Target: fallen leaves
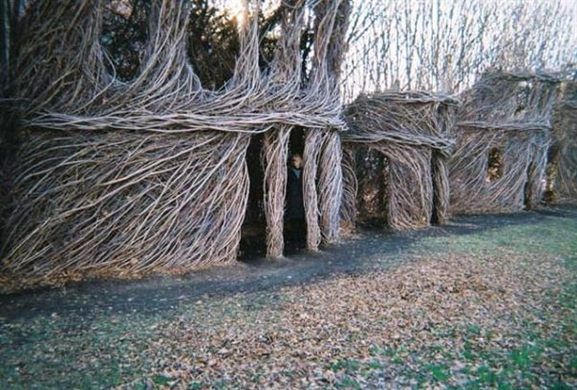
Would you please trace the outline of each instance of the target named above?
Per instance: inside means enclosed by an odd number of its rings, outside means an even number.
[[[283,302],[265,305],[257,312],[247,310],[243,304],[254,299],[256,294],[240,294],[217,303],[230,317],[224,322],[218,313],[211,312],[210,302],[198,313],[191,313],[193,318],[202,318],[207,328],[199,333],[193,320],[183,327],[173,328],[169,321],[162,326],[161,338],[174,341],[170,347],[177,350],[185,349],[194,356],[200,350],[206,351],[204,368],[200,371],[183,368],[172,370],[185,380],[209,384],[220,378],[229,377],[225,383],[235,386],[276,385],[307,386],[339,383],[346,379],[358,383],[365,381],[367,372],[382,372],[382,365],[389,367],[395,381],[401,378],[398,367],[386,359],[375,361],[370,346],[383,346],[391,350],[406,348],[395,356],[406,364],[411,360],[411,352],[439,344],[441,349],[463,350],[464,332],[470,349],[485,350],[495,347],[512,348],[516,345],[515,334],[523,328],[522,321],[533,321],[530,306],[540,305],[539,298],[552,281],[535,275],[546,275],[562,280],[564,269],[552,259],[507,257],[471,258],[450,255],[441,259],[431,259],[399,267],[392,271],[342,277],[307,286],[287,287],[282,289]],[[431,366],[432,380],[448,381],[464,369],[464,363],[457,360],[449,366],[441,365]],[[457,333],[452,338],[440,337],[438,330],[454,327]],[[175,343],[191,332],[197,332],[186,347]],[[437,352],[427,357],[432,362],[444,360],[443,352]],[[371,367],[371,358],[376,368],[359,374],[360,367]],[[159,350],[151,349],[146,352],[155,355]],[[410,385],[413,378],[407,378],[405,385]]]
[[[568,271],[566,258],[542,251],[533,253],[509,248],[474,252],[452,251],[443,249],[432,253],[419,252],[399,266],[357,274],[341,275],[311,283],[222,297],[206,296],[195,300],[179,296],[174,310],[151,315],[102,313],[88,324],[59,314],[34,321],[5,324],[0,332],[1,365],[8,384],[37,380],[47,384],[64,383],[80,385],[80,372],[93,378],[93,387],[107,387],[116,385],[176,388],[234,387],[245,388],[435,386],[439,385],[493,387],[504,381],[510,385],[529,387],[560,384],[577,385],[577,335],[575,298],[565,287],[577,283],[575,271]]]

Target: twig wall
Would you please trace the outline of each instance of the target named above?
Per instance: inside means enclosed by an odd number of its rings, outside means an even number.
[[[561,86],[561,91],[559,99],[555,107],[553,133],[553,142],[552,149],[550,153],[550,162],[548,182],[548,190],[553,192],[551,200],[558,202],[577,202],[577,81],[566,81]]]
[[[18,154],[10,215],[2,253],[4,265],[14,277],[40,283],[72,275],[135,274],[152,271],[180,272],[208,264],[229,262],[235,260],[248,197],[249,180],[245,155],[252,135],[266,133],[263,154],[266,158],[265,195],[268,227],[267,246],[269,256],[281,256],[287,145],[291,127],[298,126],[308,129],[305,163],[307,217],[309,224],[309,247],[315,249],[320,241],[315,222],[327,243],[338,237],[338,214],[341,196],[340,139],[336,132],[344,130],[337,80],[349,5],[347,0],[283,1],[282,32],[274,61],[266,71],[259,69],[258,1],[245,7],[250,17],[241,32],[241,50],[232,79],[220,91],[204,90],[186,55],[187,3],[175,0],[151,3],[149,37],[139,73],[132,81],[121,82],[108,71],[107,56],[99,44],[104,1],[34,1],[24,19],[11,86],[18,104],[12,107],[19,116],[21,147]],[[305,9],[316,14],[314,58],[310,83],[301,84],[300,38]]]
[[[535,207],[541,200],[545,189],[547,154],[551,139],[551,118],[558,80],[548,75],[524,74],[513,74],[497,72],[487,74],[470,90],[464,94],[456,128],[457,145],[450,164],[451,208],[452,213],[509,212]]]
[[[432,220],[443,222],[447,219],[447,206],[449,197],[446,161],[453,147],[452,128],[454,113],[458,102],[450,97],[422,92],[386,92],[368,96],[362,95],[347,107],[346,114],[351,131],[342,134],[348,156],[346,170],[350,172],[355,148],[369,148],[377,151],[385,157],[387,167],[385,193],[379,196],[382,208],[386,208],[387,221],[390,226],[396,229],[416,228],[429,225]],[[354,221],[354,197],[350,195],[355,192],[356,181],[349,178],[346,182],[343,214],[352,224]],[[364,188],[360,185],[358,197],[363,197]]]

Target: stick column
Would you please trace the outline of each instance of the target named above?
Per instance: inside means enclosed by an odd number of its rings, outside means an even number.
[[[265,213],[267,227],[266,231],[267,235],[266,239],[267,243],[267,257],[274,258],[283,256],[284,244],[283,232],[284,230],[284,211],[286,194],[287,176],[286,162],[288,157],[288,147],[290,135],[290,126],[282,126],[277,130],[273,130],[266,133],[264,139],[263,152],[265,171],[264,181]]]

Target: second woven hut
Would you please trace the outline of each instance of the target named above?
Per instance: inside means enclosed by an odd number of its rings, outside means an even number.
[[[362,95],[347,107],[346,114],[350,131],[343,133],[344,151],[344,177],[343,220],[354,225],[357,215],[362,219],[385,219],[388,225],[395,229],[408,229],[427,226],[432,222],[444,223],[448,217],[449,187],[447,162],[454,143],[452,137],[453,120],[458,101],[450,97],[423,92],[390,92]]]

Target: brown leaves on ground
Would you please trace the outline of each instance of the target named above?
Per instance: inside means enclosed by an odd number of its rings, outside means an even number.
[[[355,374],[347,365],[368,364],[373,360],[375,349],[409,351],[435,347],[447,350],[463,349],[463,332],[472,325],[484,331],[472,339],[476,348],[514,348],[518,340],[513,336],[527,320],[545,332],[555,319],[544,320],[533,313],[532,307],[544,306],[544,292],[553,289],[566,278],[563,268],[555,259],[529,255],[520,256],[512,252],[495,257],[464,257],[455,255],[415,261],[390,271],[343,277],[305,286],[287,287],[267,298],[266,292],[229,297],[220,302],[200,302],[176,321],[169,321],[160,326],[161,330],[146,352],[150,357],[170,349],[172,357],[159,362],[153,374],[161,374],[175,384],[191,382],[210,384],[218,380],[234,386],[322,386],[336,383],[351,374],[358,385],[381,384],[399,383],[401,373],[387,362],[393,357],[381,356],[377,376]],[[411,359],[401,352],[405,367],[410,369]],[[433,353],[428,357],[432,363],[443,358]],[[463,363],[456,361],[452,369],[459,370]],[[446,331],[455,332],[447,338]]]

